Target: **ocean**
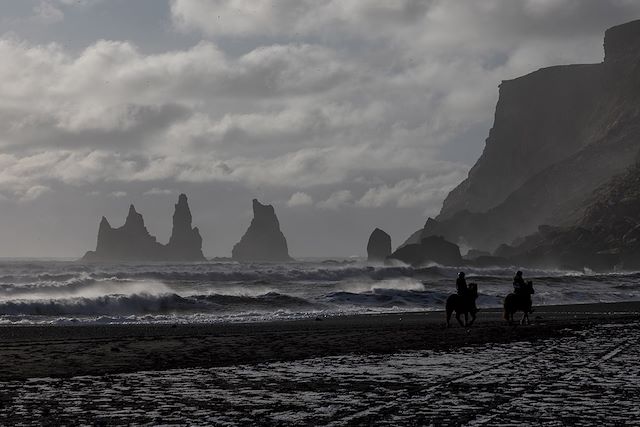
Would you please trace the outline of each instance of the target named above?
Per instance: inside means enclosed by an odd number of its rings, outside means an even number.
[[[307,260],[282,264],[218,262],[174,264],[139,263],[135,264],[88,264],[72,261],[50,260],[0,260],[0,324],[143,323],[244,322],[307,318],[341,315],[429,310],[443,310],[446,297],[455,291],[455,277],[460,269],[434,265],[420,269],[398,266],[368,266],[364,260]],[[526,279],[534,281],[534,305],[612,302],[640,300],[639,272],[601,274],[567,271],[524,270]],[[505,295],[512,290],[511,281],[515,269],[494,268],[478,269],[464,268],[469,282],[477,282],[479,290],[478,306],[482,308],[499,307]]]

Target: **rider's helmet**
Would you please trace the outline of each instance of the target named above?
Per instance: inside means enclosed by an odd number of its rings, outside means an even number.
[[[458,278],[463,278],[465,277],[465,273],[463,272],[459,272],[458,274]]]
[[[521,272],[523,271],[517,271],[516,276],[521,277],[523,273]]]

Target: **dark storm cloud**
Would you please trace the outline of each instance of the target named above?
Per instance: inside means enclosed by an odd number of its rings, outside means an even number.
[[[399,239],[423,222],[427,214],[436,214],[446,193],[464,178],[471,161],[481,152],[493,115],[499,82],[552,64],[601,61],[603,29],[640,16],[640,2],[617,0],[458,0],[369,0],[174,0],[166,2],[81,1],[43,0],[1,6],[0,54],[4,59],[0,65],[0,203],[24,206],[59,195],[99,193],[112,203],[167,196],[167,189],[196,189],[202,194],[203,185],[223,194],[226,187],[234,187],[233,209],[245,209],[240,200],[258,195],[279,202],[285,217],[296,212],[327,220],[326,228],[365,217],[341,243],[316,246],[301,239],[293,253],[358,252],[369,228],[381,224]],[[221,236],[204,240],[208,253],[225,254],[233,237],[223,228]],[[118,35],[90,22],[103,15],[126,26]],[[141,3],[156,20],[140,19],[135,26],[128,14],[142,13]],[[92,228],[84,234],[75,251],[93,241]],[[218,227],[211,221],[201,225],[204,234]],[[400,216],[415,218],[414,222],[391,220]],[[214,209],[214,201],[199,209]],[[0,227],[14,226],[4,219]]]

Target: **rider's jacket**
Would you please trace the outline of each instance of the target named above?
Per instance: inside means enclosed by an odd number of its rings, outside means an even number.
[[[521,276],[515,276],[513,282],[514,292],[517,294],[521,294],[525,291],[526,287],[526,284],[523,277]]]
[[[461,277],[456,280],[456,289],[458,294],[461,295],[466,295],[468,292],[468,287],[466,281],[466,279]]]

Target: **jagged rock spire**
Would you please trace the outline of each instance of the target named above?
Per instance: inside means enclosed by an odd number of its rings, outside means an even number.
[[[188,200],[186,194],[180,194],[175,209],[173,216],[173,226],[171,238],[167,246],[169,255],[172,260],[185,260],[196,261],[205,260],[202,250],[202,239],[197,227],[192,228],[192,215],[188,204]]]
[[[270,262],[289,261],[291,258],[288,253],[287,241],[284,235],[280,229],[280,225],[274,209],[272,205],[264,205],[254,198],[252,203],[254,216],[248,229],[239,242],[233,247],[232,254],[233,259],[240,261],[266,261]]]
[[[133,204],[130,205],[127,217],[123,226],[118,228],[112,228],[107,219],[103,216],[100,222],[96,250],[87,252],[83,259],[87,261],[201,261],[205,260],[201,250],[202,240],[198,228],[191,228],[192,218],[186,195],[180,194],[173,217],[173,229],[170,241],[166,246],[157,242],[155,237],[149,234],[145,226],[143,216],[137,212]]]

